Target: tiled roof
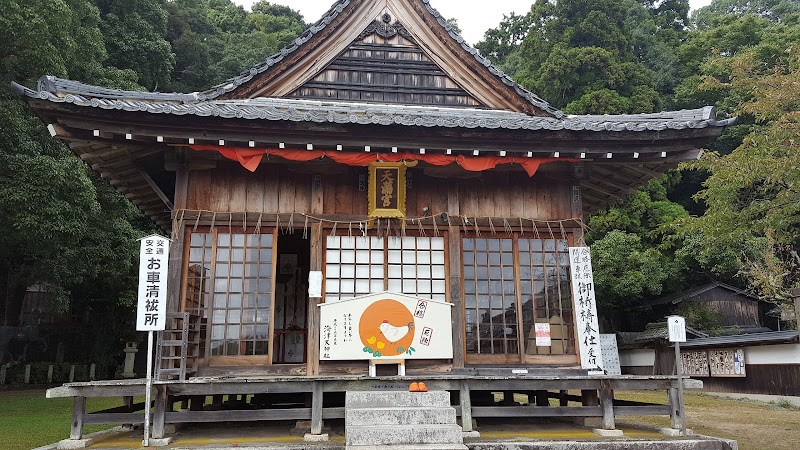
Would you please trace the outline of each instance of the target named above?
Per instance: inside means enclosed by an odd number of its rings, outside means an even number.
[[[680,344],[682,348],[714,347],[727,346],[760,345],[774,343],[783,343],[800,342],[800,332],[796,331],[775,331],[771,332],[767,332],[727,336],[709,337],[697,339],[692,339]]]
[[[374,125],[396,125],[430,127],[503,129],[515,130],[582,131],[625,131],[632,132],[694,129],[729,126],[736,119],[715,120],[713,107],[651,114],[615,115],[580,115],[558,118],[534,116],[520,113],[498,110],[324,101],[280,98],[260,98],[240,100],[199,100],[197,94],[153,93],[108,89],[53,77],[44,77],[40,80],[38,92],[13,83],[12,88],[24,96],[60,103],[68,103],[83,107],[160,114],[259,120]]]

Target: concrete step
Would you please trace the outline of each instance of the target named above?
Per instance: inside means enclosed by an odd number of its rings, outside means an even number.
[[[462,427],[454,424],[444,425],[386,425],[364,426],[345,426],[346,445],[371,445],[376,446],[398,444],[408,445],[417,444],[459,444],[463,443]]]
[[[382,408],[405,407],[443,407],[450,406],[450,394],[446,391],[414,392],[395,391],[352,391],[346,393],[346,408]]]
[[[345,450],[468,450],[467,446],[463,444],[423,444],[403,445],[400,444],[396,445],[347,445]]]
[[[448,406],[446,407],[427,407],[423,408],[405,407],[381,408],[352,408],[346,409],[345,419],[348,426],[397,425],[426,424],[456,424],[456,410],[452,407]]]

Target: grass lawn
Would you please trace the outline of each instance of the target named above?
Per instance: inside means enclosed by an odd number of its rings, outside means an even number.
[[[37,390],[11,391],[0,391],[0,448],[7,450],[27,450],[58,441],[69,437],[72,411],[72,398],[46,399],[44,389]],[[87,400],[87,411],[92,412],[123,405],[121,398],[97,398]],[[98,425],[86,425],[83,430],[85,434],[113,427]]]
[[[700,393],[686,392],[685,397],[687,427],[700,434],[737,440],[740,450],[797,450],[800,446],[800,409],[784,402],[776,404],[753,401],[722,398]],[[615,398],[656,403],[666,403],[665,393],[648,391],[649,392],[615,392]],[[624,417],[621,421],[659,427],[668,427],[670,422],[668,417],[657,417]]]

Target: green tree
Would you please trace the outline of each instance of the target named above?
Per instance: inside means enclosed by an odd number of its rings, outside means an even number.
[[[800,51],[795,41],[786,40],[783,49],[773,43],[782,41],[768,40],[731,56],[723,55],[711,57],[708,63],[720,67],[723,76],[706,76],[700,89],[724,89],[743,101],[734,109],[743,119],[751,123],[748,134],[734,151],[727,155],[713,152],[687,167],[707,171],[710,175],[697,195],[707,206],[707,212],[701,217],[685,222],[686,232],[702,235],[702,248],[707,254],[722,249],[731,249],[741,273],[755,292],[765,298],[780,301],[788,297],[786,290],[800,283],[796,253],[800,240],[797,230],[800,219],[800,153],[798,149],[800,130]],[[779,25],[788,35],[795,36],[800,27]],[[776,283],[776,272],[785,272]]]
[[[9,90],[0,93],[0,226],[3,230],[0,240],[0,324],[17,326],[25,288],[35,283],[47,283],[55,292],[56,306],[66,307],[70,301],[80,301],[75,290],[83,283],[91,283],[92,289],[107,292],[112,301],[126,296],[125,290],[108,287],[129,275],[130,243],[140,233],[131,224],[141,225],[141,217],[130,204],[96,177],[59,141],[51,137],[44,127]],[[136,73],[103,65],[107,56],[100,26],[100,13],[93,3],[87,0],[15,1],[6,4],[0,16],[0,83],[7,86],[13,81],[31,84],[43,73],[120,87],[135,87]],[[108,277],[94,277],[100,271],[116,274]],[[55,10],[60,20],[51,20]],[[115,197],[115,202],[102,200]]]
[[[175,64],[175,59],[169,42],[165,39],[167,30],[167,19],[166,0],[94,0],[102,17],[101,28],[108,53],[107,64],[117,68],[134,70],[139,76],[138,82],[149,90],[157,90],[169,82],[171,73]]]

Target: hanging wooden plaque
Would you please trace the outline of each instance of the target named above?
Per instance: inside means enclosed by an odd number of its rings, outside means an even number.
[[[369,165],[369,186],[368,190],[369,200],[368,206],[370,219],[379,218],[405,218],[406,214],[406,164],[402,162],[376,162]]]

